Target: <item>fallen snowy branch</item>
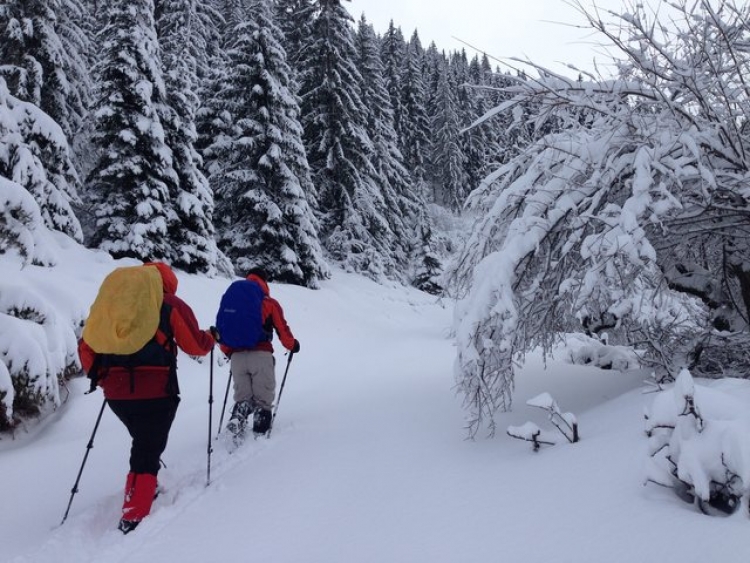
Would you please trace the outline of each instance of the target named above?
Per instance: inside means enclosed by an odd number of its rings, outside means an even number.
[[[547,410],[549,421],[569,443],[574,443],[579,441],[578,425],[575,415],[569,412],[563,413],[549,393],[545,392],[527,401],[527,405]],[[542,430],[535,424],[530,421],[521,426],[512,426],[507,429],[507,434],[514,438],[532,442],[534,451],[538,451],[542,445],[556,445],[557,441],[552,433]]]

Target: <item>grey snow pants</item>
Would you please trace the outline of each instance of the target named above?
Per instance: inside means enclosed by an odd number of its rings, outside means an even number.
[[[250,401],[255,406],[271,410],[275,397],[276,382],[275,377],[275,359],[272,353],[267,351],[239,351],[232,353],[230,362],[233,380],[235,403],[242,401]]]

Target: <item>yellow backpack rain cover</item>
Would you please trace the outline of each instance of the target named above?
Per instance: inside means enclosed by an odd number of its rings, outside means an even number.
[[[83,330],[83,339],[96,353],[125,355],[137,352],[155,336],[159,324],[161,307],[163,300],[163,285],[161,275],[156,267],[133,266],[117,268],[106,277],[91,308]]]

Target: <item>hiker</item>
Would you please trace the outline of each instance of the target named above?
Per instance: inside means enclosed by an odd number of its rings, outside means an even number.
[[[253,269],[248,273],[246,280],[236,281],[230,287],[247,287],[247,282],[257,285],[260,304],[259,316],[255,319],[250,316],[238,320],[238,324],[244,324],[243,328],[253,331],[252,324],[257,323],[258,336],[242,344],[242,340],[229,333],[229,330],[236,330],[232,324],[221,323],[223,307],[217,316],[217,325],[220,348],[230,359],[235,401],[230,419],[226,429],[237,438],[243,437],[249,415],[253,415],[253,432],[257,435],[267,433],[272,422],[272,406],[275,400],[276,384],[272,339],[275,329],[283,346],[292,353],[297,353],[300,349],[299,341],[295,339],[284,317],[282,308],[276,300],[271,298],[265,272],[261,269]],[[222,308],[226,301],[222,298]]]
[[[211,332],[200,329],[192,309],[176,295],[178,280],[169,266],[159,261],[129,268],[119,268],[107,277],[125,276],[108,295],[105,291],[105,281],[94,304],[79,344],[79,354],[83,368],[91,380],[91,390],[101,386],[108,405],[126,427],[132,438],[130,457],[130,469],[126,481],[122,517],[118,529],[126,534],[131,531],[149,514],[157,489],[157,477],[160,467],[160,457],[166,447],[169,433],[180,400],[177,376],[177,346],[191,356],[205,356],[212,348],[215,341]],[[102,338],[116,339],[122,331],[118,327],[117,336],[107,336],[108,325],[122,325],[115,311],[119,306],[132,309],[135,305],[122,305],[126,300],[122,287],[136,286],[136,279],[148,278],[159,307],[154,313],[154,324],[148,328],[147,343],[132,353],[103,353],[94,351],[116,349],[100,343]],[[147,315],[132,313],[127,321],[133,327]],[[98,314],[100,308],[108,309],[106,313]],[[143,310],[152,305],[146,303]]]

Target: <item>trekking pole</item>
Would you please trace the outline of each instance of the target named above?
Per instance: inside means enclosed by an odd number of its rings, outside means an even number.
[[[220,421],[216,439],[217,439],[221,433],[223,426],[223,421],[228,398],[228,396],[232,379],[232,372],[230,368],[230,370],[226,388],[222,410],[220,418]]]
[[[266,435],[267,438],[270,438],[271,433],[279,406],[285,383],[294,352],[290,351],[285,371],[280,388],[279,394],[268,431]]]
[[[212,442],[211,438],[212,432],[212,416],[213,394],[213,375],[214,353],[214,349],[212,346],[210,354],[210,375],[209,398],[208,400],[209,406],[208,435],[207,448],[207,477],[206,486],[209,486],[210,482],[211,461],[212,447]]]
[[[94,438],[98,429],[106,404],[106,399],[104,399],[100,410],[92,433],[89,441],[86,447],[86,451],[74,485],[71,490],[71,494],[68,505],[60,525],[62,526],[65,522],[67,518],[75,495],[78,491],[78,486],[90,451],[93,447]]]

